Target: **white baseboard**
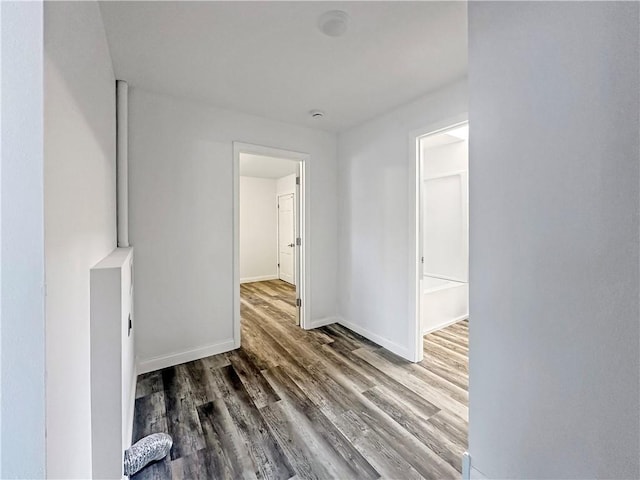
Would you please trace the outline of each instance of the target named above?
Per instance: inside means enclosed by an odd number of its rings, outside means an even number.
[[[241,284],[245,283],[249,283],[263,281],[274,280],[278,279],[278,275],[264,275],[266,276],[261,276],[251,277],[241,278],[240,281]]]
[[[138,374],[146,373],[168,367],[177,365],[213,355],[233,350],[237,348],[234,339],[230,339],[219,343],[198,347],[197,348],[155,357],[140,361],[137,368]]]
[[[463,454],[462,459],[462,474],[461,479],[464,480],[470,480],[471,462],[471,458],[468,452],[466,450]]]
[[[481,472],[472,466],[471,465],[470,474],[470,480],[489,480],[489,477],[485,475]]]
[[[337,323],[353,331],[378,344],[395,354],[409,361],[413,361],[411,353],[408,348],[386,339],[360,326],[350,322],[339,316]]]
[[[461,480],[489,480],[489,477],[478,470],[472,465],[472,461],[471,457],[468,452],[464,452],[462,459],[462,473]]]
[[[336,323],[338,323],[340,318],[333,316],[330,317],[326,317],[318,319],[312,320],[309,325],[304,328],[307,330],[309,330]]]
[[[453,319],[449,321],[443,323],[437,326],[423,330],[422,333],[423,336],[430,333],[444,328],[464,320],[468,319],[468,314],[466,314],[459,317]]]

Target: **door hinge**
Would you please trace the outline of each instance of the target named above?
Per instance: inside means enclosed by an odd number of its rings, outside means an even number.
[[[299,237],[297,238],[296,239],[296,245],[300,246],[301,244],[301,238]]]
[[[422,264],[424,264],[424,256],[422,256],[420,261],[421,261]]]
[[[299,298],[297,298],[296,301],[296,305],[297,307],[301,307],[302,305],[302,300]]]
[[[300,185],[300,177],[296,177],[296,185]]]

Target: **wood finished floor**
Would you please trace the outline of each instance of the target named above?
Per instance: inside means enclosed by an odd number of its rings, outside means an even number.
[[[133,476],[135,480],[160,479],[188,480],[223,478],[294,479],[460,478],[461,456],[467,447],[468,353],[468,323],[462,322],[424,337],[425,360],[418,364],[411,364],[338,324],[307,332],[296,326],[293,287],[278,280],[241,285],[242,349],[141,375],[137,384],[133,440],[155,432],[169,432],[174,441],[170,456]]]

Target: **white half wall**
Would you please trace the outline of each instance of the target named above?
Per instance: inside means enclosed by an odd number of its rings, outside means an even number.
[[[296,126],[145,91],[130,87],[130,143],[129,160],[130,242],[136,249],[135,306],[137,325],[136,339],[141,371],[186,361],[233,347],[233,141],[262,145],[310,154],[308,195],[311,237],[308,242],[312,283],[309,299],[312,319],[335,316],[337,296],[337,238],[336,135],[329,133]]]
[[[635,2],[469,2],[470,155],[470,326],[469,451],[473,468],[489,479],[560,478],[640,478],[639,333],[639,117],[640,93],[639,4]]]
[[[92,479],[116,479],[123,476],[123,452],[131,446],[132,424],[134,412],[136,377],[134,347],[134,331],[131,327],[135,322],[132,313],[132,298],[133,248],[117,248],[90,270],[91,354],[92,440]]]
[[[240,234],[239,242],[240,278],[241,283],[274,279],[278,277],[277,260],[277,224],[276,191],[277,179],[240,176],[239,208]]]
[[[26,2],[0,2],[0,73],[0,131],[0,204],[0,293],[1,345],[0,420],[1,424],[0,447],[0,478],[45,478],[45,357],[44,287],[43,176],[43,94],[42,90],[43,70],[42,62],[43,48],[43,1]]]
[[[409,159],[409,133],[464,113],[467,109],[466,81],[461,81],[376,118],[339,135],[339,246],[339,314],[343,324],[403,357],[412,359],[414,349],[412,333],[416,330],[416,317],[408,311],[411,291],[407,247],[415,240],[414,221],[410,214],[410,194],[415,178],[410,176],[416,159]]]
[[[94,2],[46,2],[44,8],[45,56],[44,87],[44,153],[45,157],[44,180],[46,278],[47,422],[47,478],[91,478],[90,305],[90,268],[116,247],[115,80],[108,47],[98,5]]]

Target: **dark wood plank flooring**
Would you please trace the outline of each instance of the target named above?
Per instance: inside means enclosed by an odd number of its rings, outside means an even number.
[[[172,451],[166,459],[151,465],[133,477],[137,480],[158,479],[183,480],[225,478],[289,479],[460,478],[461,456],[467,447],[468,354],[468,323],[463,321],[424,338],[425,360],[418,364],[409,363],[338,324],[306,332],[295,325],[295,295],[292,286],[277,280],[241,285],[242,349],[141,375],[137,384],[133,441],[153,432],[168,432],[174,439]]]

